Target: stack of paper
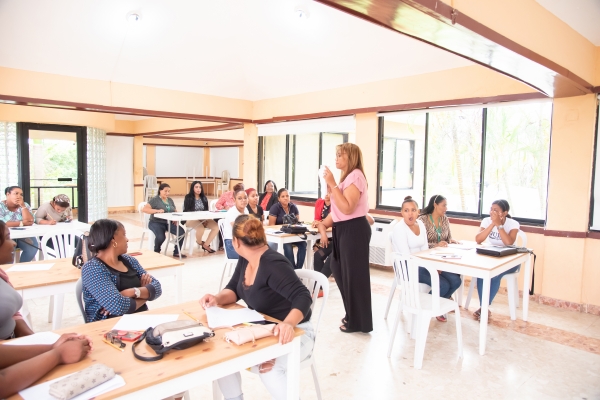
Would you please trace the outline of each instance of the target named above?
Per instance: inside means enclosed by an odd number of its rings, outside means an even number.
[[[112,329],[114,330],[133,331],[144,331],[150,327],[155,327],[160,324],[178,320],[179,314],[127,314],[122,316]]]
[[[26,336],[11,340],[5,343],[5,345],[42,345],[54,344],[59,338],[61,336],[53,332],[41,332]]]
[[[17,264],[6,270],[6,272],[24,272],[39,271],[48,270],[52,268],[54,264],[55,263],[37,263],[33,264]]]
[[[236,326],[243,323],[260,321],[264,321],[264,317],[259,313],[254,310],[247,308],[226,310],[218,307],[211,307],[206,309],[206,313],[209,327],[213,329]]]

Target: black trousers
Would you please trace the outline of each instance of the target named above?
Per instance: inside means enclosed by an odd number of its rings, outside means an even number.
[[[332,274],[330,266],[331,264],[331,258],[330,256],[333,250],[331,242],[326,248],[318,247],[314,254],[314,258],[313,262],[314,266],[314,270],[320,272],[329,278]]]
[[[172,233],[179,236],[178,244],[179,242],[179,249],[183,247],[184,236],[185,232],[177,225],[170,223],[166,223],[151,221],[150,220],[148,228],[153,232],[155,236],[154,251],[160,254],[161,250],[161,244],[165,241],[167,228]],[[173,254],[179,254],[178,249],[176,246]]]
[[[369,262],[369,246],[371,235],[371,228],[365,216],[345,221],[335,222],[332,229],[333,247],[333,252],[331,256],[331,268],[342,297],[346,313],[347,326],[348,330],[354,330],[364,332],[369,332],[373,330],[371,299],[371,292]]]

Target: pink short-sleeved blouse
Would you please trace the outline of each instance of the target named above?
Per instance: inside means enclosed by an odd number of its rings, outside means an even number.
[[[360,197],[357,205],[354,211],[350,214],[344,214],[337,208],[333,195],[331,198],[331,214],[334,222],[345,221],[364,216],[368,213],[369,209],[368,202],[367,183],[364,174],[358,169],[354,169],[351,173],[346,176],[345,180],[338,185],[338,187],[343,193],[345,188],[349,187],[350,185],[354,184],[360,192]]]

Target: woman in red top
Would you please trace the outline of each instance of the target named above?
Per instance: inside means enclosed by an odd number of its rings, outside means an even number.
[[[276,194],[278,190],[274,181],[268,180],[264,186],[264,192],[260,195],[258,203],[263,210],[270,210],[273,205],[278,202],[277,196]]]

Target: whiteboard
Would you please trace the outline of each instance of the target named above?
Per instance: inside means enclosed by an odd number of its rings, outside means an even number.
[[[156,149],[156,177],[192,177],[194,168],[196,171],[196,176],[202,176],[204,148],[200,147],[161,146],[157,144]]]
[[[134,138],[130,137],[106,136],[106,171],[107,193],[107,207],[113,207],[134,206],[133,151]]]
[[[210,149],[211,176],[221,177],[223,170],[228,170],[231,178],[239,178],[239,155],[240,147],[223,147],[219,148],[215,147]]]

